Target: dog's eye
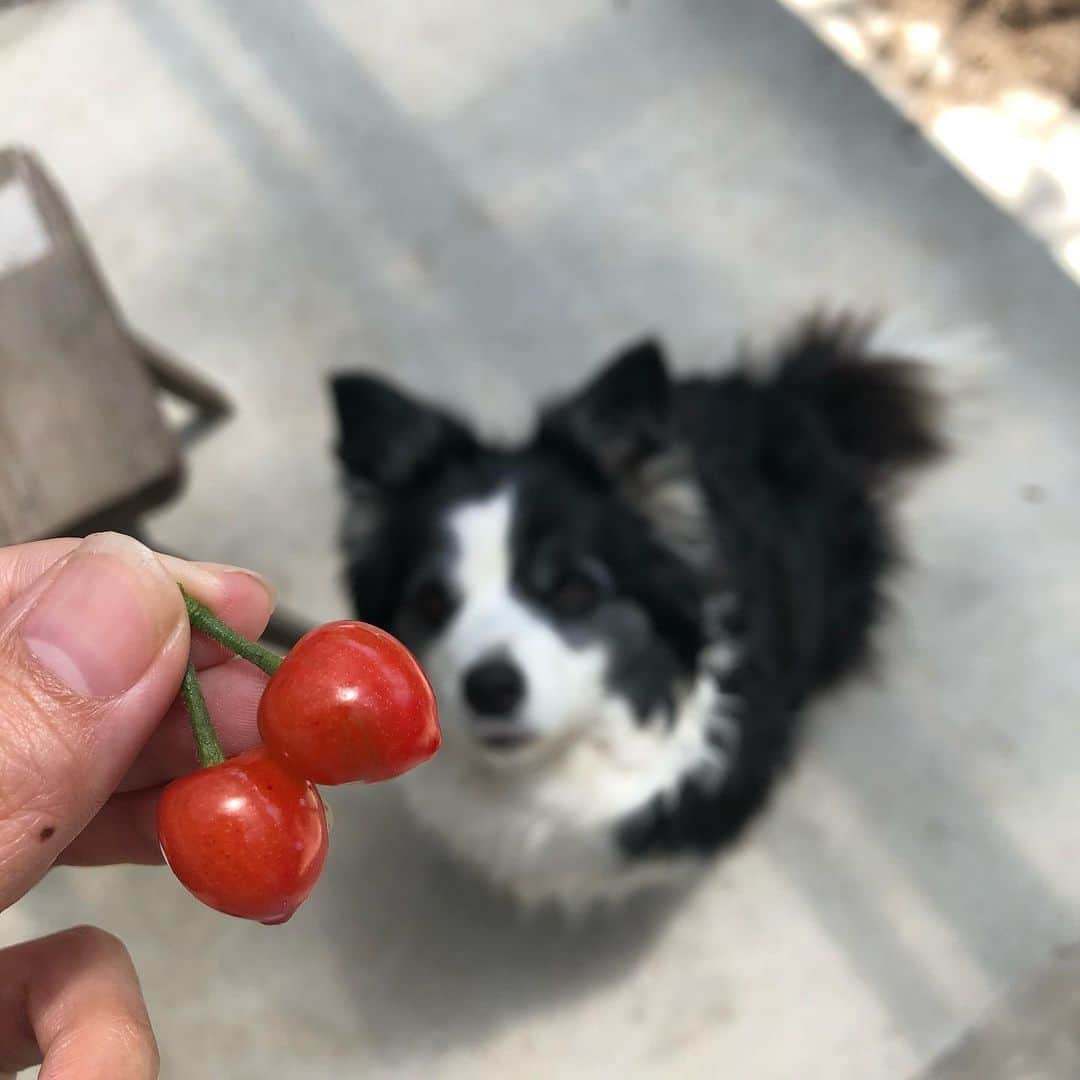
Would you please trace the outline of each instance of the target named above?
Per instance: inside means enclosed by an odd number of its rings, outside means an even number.
[[[438,629],[448,621],[456,606],[454,595],[448,585],[440,579],[429,579],[418,586],[412,594],[410,605],[414,612],[432,629]]]
[[[583,616],[591,612],[610,591],[611,585],[609,576],[604,568],[590,559],[566,568],[559,573],[545,598],[549,606],[558,614],[570,618]]]

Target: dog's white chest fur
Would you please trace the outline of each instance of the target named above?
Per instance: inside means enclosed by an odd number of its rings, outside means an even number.
[[[452,732],[453,718],[448,718],[448,735],[438,759],[404,778],[403,791],[418,820],[439,835],[457,856],[509,890],[527,905],[553,900],[570,910],[580,910],[597,901],[615,900],[645,885],[682,878],[692,860],[626,861],[614,840],[619,823],[655,796],[674,791],[681,778],[699,769],[720,778],[725,764],[699,733],[715,720],[716,704],[705,678],[680,715],[678,732],[674,734],[639,725],[620,702],[612,700],[608,715],[598,718],[596,738],[578,739],[554,750],[552,757],[515,768],[500,768],[477,758]]]

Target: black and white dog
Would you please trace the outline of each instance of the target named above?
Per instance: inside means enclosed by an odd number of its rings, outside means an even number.
[[[544,410],[533,438],[516,449],[487,447],[460,421],[366,374],[341,374],[333,384],[340,425],[340,452],[352,491],[345,536],[350,586],[358,617],[389,627],[416,651],[436,687],[444,730],[443,751],[402,785],[415,812],[454,852],[529,903],[550,899],[576,909],[673,876],[734,839],[762,807],[797,743],[801,709],[808,699],[860,667],[882,607],[882,583],[896,556],[887,498],[897,472],[932,460],[939,451],[934,399],[919,365],[874,351],[867,333],[851,320],[808,322],[775,356],[772,374],[671,379],[658,344],[644,340],[621,353],[583,390]]]

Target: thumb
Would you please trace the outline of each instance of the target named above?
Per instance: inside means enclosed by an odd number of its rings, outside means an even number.
[[[100,534],[86,539],[0,615],[0,911],[38,881],[66,845],[81,831],[113,791],[177,693],[189,649],[189,628],[179,588],[153,553],[136,541],[117,534]]]

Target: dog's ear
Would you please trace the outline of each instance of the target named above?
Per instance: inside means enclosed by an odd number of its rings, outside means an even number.
[[[331,384],[339,428],[338,452],[348,474],[389,492],[404,490],[419,483],[453,459],[470,456],[477,448],[477,442],[465,425],[434,407],[413,399],[379,378],[359,373],[341,373],[332,377]]]
[[[571,445],[608,475],[619,475],[633,469],[660,449],[668,440],[671,385],[661,345],[651,337],[633,343],[615,355],[581,391],[544,411],[541,418],[540,439]]]

